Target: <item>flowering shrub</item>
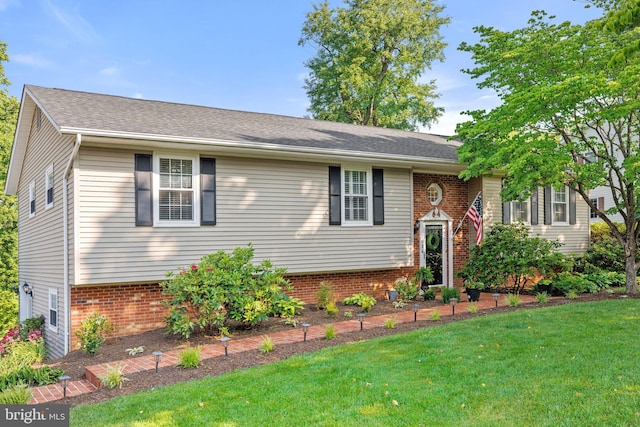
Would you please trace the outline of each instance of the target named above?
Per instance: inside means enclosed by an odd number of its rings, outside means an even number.
[[[285,295],[283,288],[289,289],[290,285],[284,277],[285,269],[273,267],[268,259],[257,265],[251,263],[254,252],[252,245],[246,247],[236,248],[230,253],[220,251],[204,256],[199,263],[180,270],[178,274],[171,272],[167,273],[168,279],[160,284],[165,292],[172,297],[164,303],[169,309],[169,316],[165,319],[168,331],[188,338],[193,332],[202,331],[210,333],[226,329],[230,320],[253,326],[273,316],[291,317],[302,309],[302,301]]]
[[[5,357],[11,350],[14,344],[21,342],[30,344],[36,347],[37,352],[42,354],[44,358],[44,337],[43,333],[44,325],[44,317],[35,317],[33,318],[25,319],[21,324],[14,326],[5,334],[0,342],[0,357]]]

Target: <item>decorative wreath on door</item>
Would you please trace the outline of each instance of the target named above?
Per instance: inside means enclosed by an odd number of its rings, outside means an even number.
[[[437,250],[440,244],[440,236],[435,233],[431,233],[426,236],[426,245],[429,250]]]

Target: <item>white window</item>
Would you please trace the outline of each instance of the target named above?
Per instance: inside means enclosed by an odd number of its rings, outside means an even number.
[[[29,216],[31,217],[35,215],[36,211],[36,190],[35,181],[29,185]]]
[[[49,289],[49,329],[57,332],[58,328],[58,298],[57,289]]]
[[[593,219],[599,218],[595,210],[591,209],[590,210],[590,218]],[[596,198],[590,198],[590,202],[595,206],[598,207],[598,199]]]
[[[529,199],[522,201],[511,201],[511,209],[512,215],[511,221],[512,223],[519,222],[529,223]]]
[[[568,224],[569,204],[569,200],[567,188],[564,187],[558,190],[552,188],[552,196],[551,200],[552,204],[552,224]]]
[[[154,167],[155,195],[154,199],[155,225],[196,225],[198,218],[197,200],[198,170],[196,159],[180,157],[159,155],[154,157]]]
[[[371,225],[372,198],[370,196],[372,191],[371,174],[371,170],[364,170],[344,169],[343,178],[343,186],[344,190],[343,197],[343,224],[356,225]]]
[[[433,183],[428,186],[427,191],[427,196],[430,202],[433,206],[436,206],[441,202],[442,198],[442,191],[441,187],[437,184]]]
[[[53,164],[46,169],[45,175],[45,196],[46,198],[45,209],[52,207],[54,202],[54,173]]]

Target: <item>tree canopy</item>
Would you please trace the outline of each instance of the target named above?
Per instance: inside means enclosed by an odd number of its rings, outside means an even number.
[[[3,191],[0,195],[0,241],[2,248],[0,255],[0,288],[8,289],[15,287],[18,279],[17,270],[17,202],[15,196],[6,196]],[[3,63],[9,60],[6,50],[7,44],[0,41],[0,187],[4,190],[6,175],[10,157],[13,138],[19,107],[19,103],[17,99],[8,95],[8,88],[9,82],[4,74]]]
[[[313,10],[307,14],[298,45],[311,44],[317,48],[317,54],[304,64],[310,69],[309,77],[304,82],[311,104],[309,110],[314,118],[332,121],[410,130],[415,130],[418,125],[428,126],[442,114],[442,109],[435,106],[433,100],[437,98],[435,80],[425,81],[424,74],[434,60],[443,60],[445,44],[439,34],[440,27],[449,23],[449,18],[440,16],[444,8],[431,0],[345,0],[346,7],[331,9],[328,2],[313,6]]]
[[[467,112],[473,119],[457,126],[457,136],[465,143],[459,150],[460,161],[469,164],[461,176],[466,179],[500,170],[505,172],[503,196],[506,200],[527,198],[535,187],[549,185],[570,187],[580,195],[594,212],[613,229],[613,233],[625,249],[627,292],[637,292],[635,259],[640,217],[640,146],[640,64],[636,54],[622,64],[610,66],[611,55],[628,41],[629,33],[610,33],[602,31],[602,19],[591,21],[583,25],[573,25],[568,22],[557,23],[544,12],[535,11],[526,27],[509,32],[481,26],[474,29],[481,37],[477,44],[462,43],[459,49],[472,53],[476,68],[464,71],[479,81],[477,87],[494,89],[502,101],[501,105],[489,111],[480,110]],[[624,219],[625,228],[618,229],[600,209],[589,200],[589,190],[602,185],[608,186],[613,194],[617,210]]]

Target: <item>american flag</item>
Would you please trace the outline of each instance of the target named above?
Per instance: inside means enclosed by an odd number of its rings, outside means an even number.
[[[473,224],[476,235],[476,242],[479,246],[482,240],[482,197],[481,192],[478,194],[465,215],[465,217],[469,218]]]

